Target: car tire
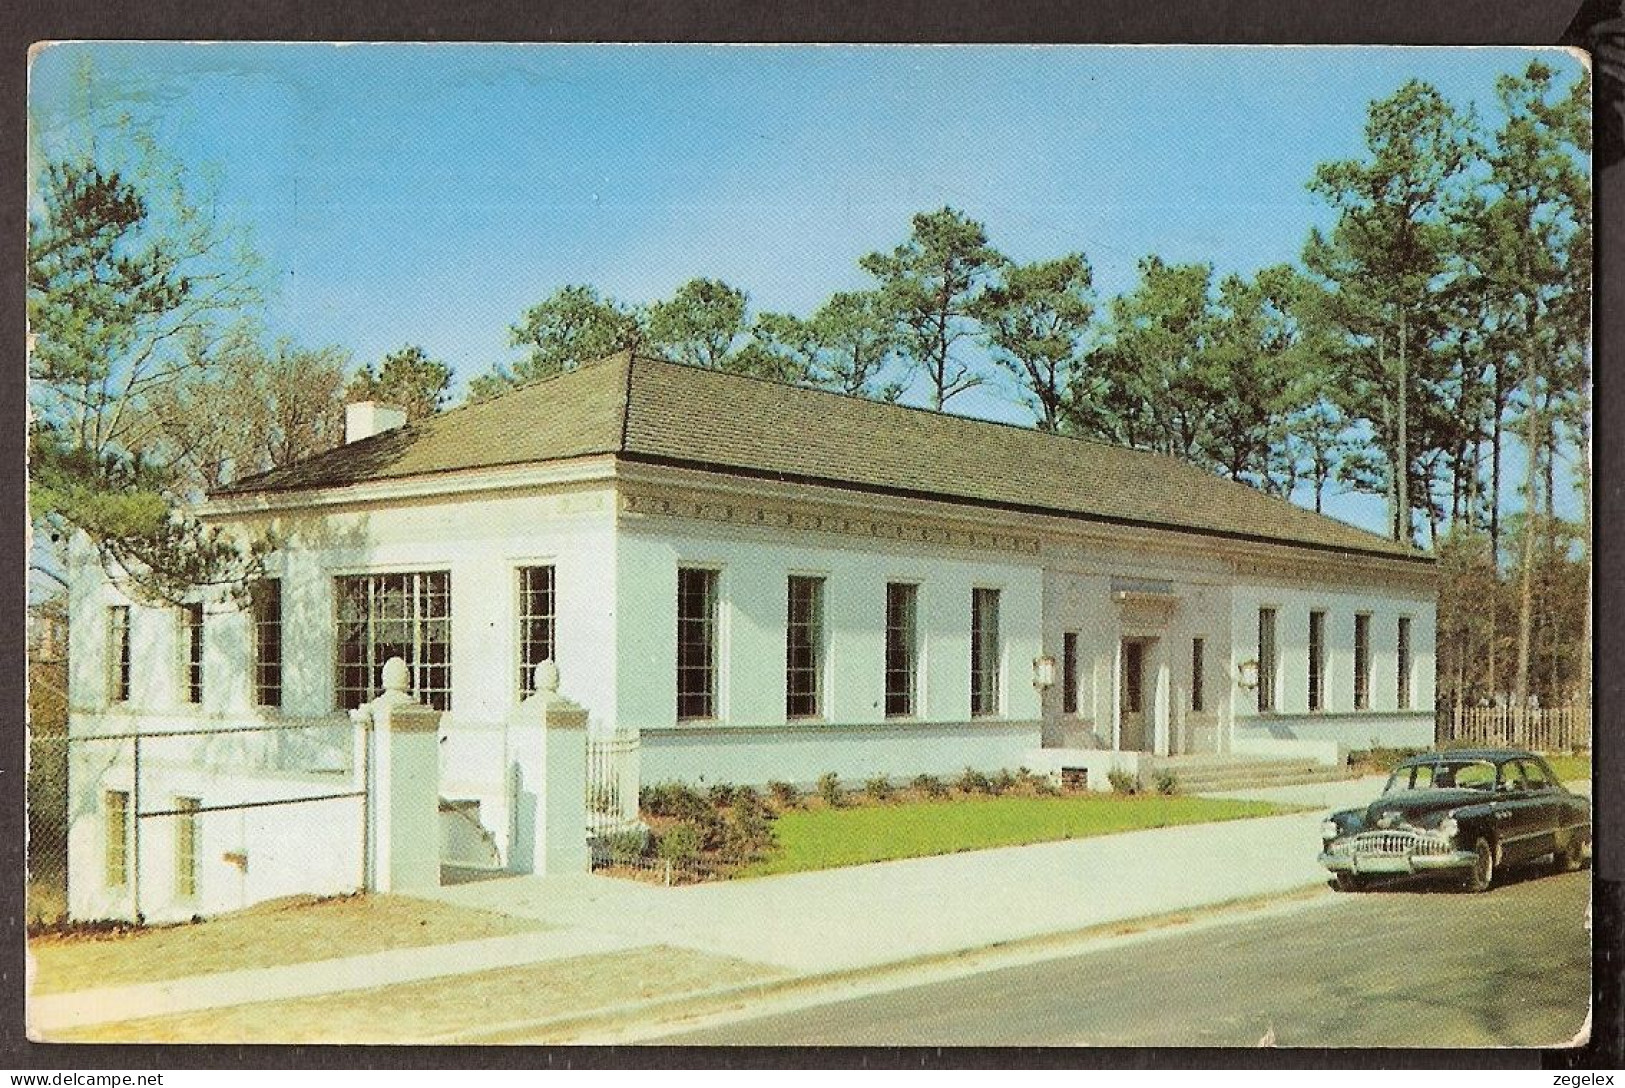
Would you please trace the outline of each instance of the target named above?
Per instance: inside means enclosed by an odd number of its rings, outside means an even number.
[[[1584,837],[1576,831],[1570,834],[1565,845],[1554,854],[1554,867],[1559,872],[1572,872],[1580,870],[1584,863]]]
[[[1366,891],[1369,887],[1369,878],[1363,875],[1346,872],[1336,872],[1334,876],[1335,888],[1341,892],[1352,893]]]
[[[1487,839],[1482,837],[1476,840],[1474,847],[1475,860],[1468,872],[1465,881],[1465,889],[1476,894],[1487,891],[1493,884],[1496,875],[1495,852],[1493,844]]]

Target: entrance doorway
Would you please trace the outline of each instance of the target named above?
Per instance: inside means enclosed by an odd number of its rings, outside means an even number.
[[[1119,689],[1120,734],[1119,749],[1127,751],[1150,751],[1148,723],[1150,718],[1145,680],[1146,656],[1151,640],[1139,638],[1124,638],[1121,643]]]

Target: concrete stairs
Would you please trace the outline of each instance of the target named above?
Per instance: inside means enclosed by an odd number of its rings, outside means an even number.
[[[1177,777],[1177,792],[1185,794],[1224,792],[1243,789],[1348,780],[1352,776],[1345,766],[1321,764],[1310,758],[1273,758],[1232,755],[1194,755],[1157,758],[1149,761],[1140,774],[1147,787],[1153,785],[1158,775],[1169,771]]]

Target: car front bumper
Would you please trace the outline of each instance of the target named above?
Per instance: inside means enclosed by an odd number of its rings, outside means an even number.
[[[1445,853],[1403,854],[1321,853],[1318,860],[1328,871],[1357,874],[1373,873],[1380,874],[1424,873],[1469,868],[1475,863],[1476,855],[1471,851],[1457,851]]]

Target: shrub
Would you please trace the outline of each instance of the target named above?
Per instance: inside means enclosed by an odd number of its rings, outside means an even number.
[[[1175,794],[1178,789],[1178,779],[1176,774],[1171,771],[1165,770],[1158,773],[1154,781],[1154,788],[1159,795],[1169,796]]]
[[[1132,795],[1140,792],[1141,784],[1137,776],[1127,771],[1119,769],[1110,770],[1107,776],[1113,792],[1126,795]]]
[[[736,796],[736,788],[728,783],[715,783],[709,789],[707,795],[712,805],[719,808],[733,804]]]
[[[646,827],[614,833],[606,837],[603,844],[612,863],[620,865],[629,864],[642,856],[648,844],[649,836]]]
[[[1001,769],[992,776],[990,783],[990,790],[994,795],[1002,794],[1012,789],[1016,785],[1017,779],[1006,769]]]
[[[1060,791],[1049,776],[1036,773],[1025,767],[1019,767],[1016,773],[1016,779],[1019,786],[1023,789],[1037,796],[1050,796],[1057,795]]]
[[[683,820],[701,820],[714,808],[708,799],[686,784],[675,782],[661,782],[642,787],[639,796],[640,809],[647,815]]]
[[[878,802],[885,802],[891,798],[894,791],[889,779],[884,774],[870,778],[865,784],[864,791],[869,797]]]
[[[939,798],[947,796],[950,791],[948,784],[938,777],[930,774],[919,774],[912,781],[913,788],[933,798]]]
[[[799,805],[801,798],[800,791],[792,784],[788,782],[775,780],[768,783],[768,789],[774,804],[781,809],[795,808]]]
[[[680,823],[670,828],[660,836],[656,850],[657,855],[664,860],[676,862],[690,861],[697,858],[704,844],[705,834],[700,827],[692,823]]]
[[[727,823],[720,848],[720,852],[726,861],[737,864],[744,864],[756,859],[773,845],[774,835],[771,820],[763,807],[740,806],[733,811],[732,818]]]
[[[986,774],[967,766],[957,783],[959,789],[966,793],[979,793],[986,794],[992,792],[992,782]]]
[[[830,807],[839,807],[843,800],[840,781],[838,775],[833,772],[828,772],[818,777],[817,788],[820,796]]]

